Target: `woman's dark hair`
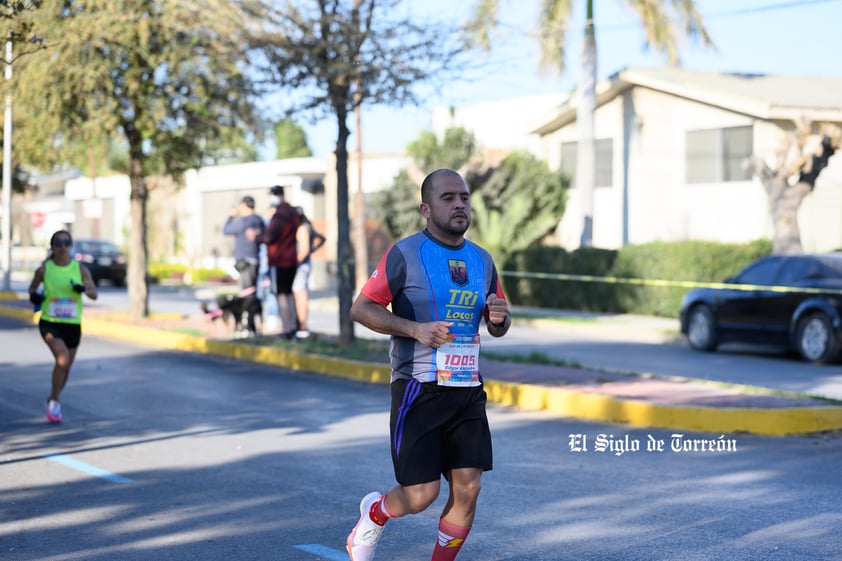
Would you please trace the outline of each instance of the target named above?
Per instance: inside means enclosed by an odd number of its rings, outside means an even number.
[[[295,207],[295,208],[298,214],[301,224],[310,224],[311,221],[309,219],[306,215],[304,209],[300,206]]]
[[[60,235],[64,235],[68,237],[72,245],[73,240],[72,235],[69,231],[65,230],[60,230],[53,233],[50,239],[50,246],[52,247],[54,244],[56,237]]]
[[[51,237],[49,242],[50,246],[46,259],[52,259],[54,256],[53,249],[55,241],[58,236],[63,235],[67,237],[70,241],[72,246],[73,241],[72,234],[67,230],[60,230],[53,233]]]

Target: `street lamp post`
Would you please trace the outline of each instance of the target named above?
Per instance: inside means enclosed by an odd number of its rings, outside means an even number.
[[[11,156],[12,134],[12,98],[11,93],[7,93],[5,100],[3,148],[3,160],[2,183],[3,199],[2,204],[4,213],[2,225],[2,251],[4,260],[3,275],[3,291],[11,291],[12,244],[11,243],[12,227],[11,223],[12,219],[11,193],[12,189],[12,167]],[[12,78],[12,40],[8,37],[5,46],[5,78],[7,82]]]

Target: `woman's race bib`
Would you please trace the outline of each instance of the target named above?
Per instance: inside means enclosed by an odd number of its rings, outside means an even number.
[[[481,386],[479,367],[480,336],[476,335],[452,335],[452,339],[438,348],[436,353],[437,383],[442,386],[462,387]]]
[[[71,298],[54,298],[50,300],[49,312],[50,310],[50,316],[59,319],[72,319],[76,317],[76,300]]]

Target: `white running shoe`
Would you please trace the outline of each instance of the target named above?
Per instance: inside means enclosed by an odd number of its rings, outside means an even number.
[[[53,423],[58,423],[62,421],[61,405],[58,401],[52,400],[48,400],[46,406],[46,415],[49,421]]]
[[[365,496],[360,503],[360,511],[361,515],[357,524],[348,536],[346,543],[346,548],[350,556],[351,561],[369,561],[373,560],[375,551],[384,527],[377,524],[370,519],[369,512],[372,504],[383,496],[378,492],[372,492]]]

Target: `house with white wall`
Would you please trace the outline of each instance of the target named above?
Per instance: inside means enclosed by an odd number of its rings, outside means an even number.
[[[73,236],[77,238],[103,238],[123,247],[127,241],[130,225],[128,219],[130,212],[130,199],[131,185],[127,175],[115,175],[105,177],[93,178],[81,176],[66,181],[64,188],[64,199],[72,204],[70,212]]]
[[[250,195],[256,200],[255,211],[268,219],[271,214],[269,203],[269,188],[274,185],[284,186],[286,202],[294,206],[301,206],[311,220],[320,221],[324,219],[324,176],[326,169],[326,161],[315,158],[292,158],[288,159],[206,167],[188,171],[185,175],[181,207],[184,214],[182,221],[183,249],[189,263],[197,267],[218,267],[227,268],[233,264],[233,238],[221,233],[232,208],[237,207],[243,196]]]
[[[332,159],[295,158],[289,159],[203,167],[187,171],[180,185],[164,178],[148,178],[149,198],[147,203],[148,231],[148,248],[156,254],[196,267],[233,269],[233,239],[221,233],[231,208],[237,207],[244,195],[255,197],[257,213],[269,218],[269,188],[274,185],[284,185],[286,201],[295,206],[300,206],[318,229],[328,237],[328,243],[314,256],[312,286],[317,289],[332,287],[336,256],[337,221],[335,164]],[[70,226],[75,236],[103,238],[125,248],[130,227],[130,182],[126,175],[99,178],[77,177],[65,182],[63,199],[68,207],[60,227]],[[348,171],[351,219],[356,217],[355,197],[358,192],[365,196],[388,187],[401,169],[410,164],[411,158],[401,154],[364,154],[360,171],[355,154],[351,154]]]
[[[629,68],[616,73],[600,84],[595,117],[596,163],[593,215],[593,246],[609,248],[654,241],[706,240],[736,243],[771,237],[772,227],[766,194],[761,182],[746,171],[745,162],[751,156],[771,157],[786,134],[793,132],[797,119],[808,119],[815,123],[842,124],[842,77],[800,77],[699,72],[671,67],[667,68]],[[541,155],[552,168],[574,178],[566,212],[557,232],[559,243],[568,248],[578,247],[582,221],[579,193],[574,184],[577,142],[575,98],[537,122],[533,132],[541,138]],[[804,251],[828,251],[842,247],[842,155],[836,155],[819,177],[813,192],[804,200],[798,215]]]
[[[524,150],[538,154],[541,149],[541,138],[532,133],[536,120],[543,118],[550,112],[554,111],[569,101],[570,93],[560,92],[552,94],[529,96],[482,102],[463,107],[437,107],[433,113],[433,131],[441,137],[448,128],[462,127],[473,133],[481,148],[508,153],[515,150]]]

